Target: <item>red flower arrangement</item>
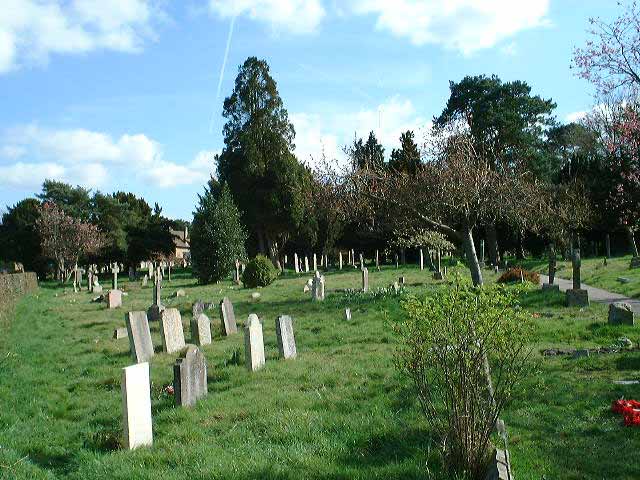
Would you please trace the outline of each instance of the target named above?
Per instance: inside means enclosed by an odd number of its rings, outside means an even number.
[[[614,413],[618,413],[623,415],[624,422],[625,426],[636,426],[640,425],[640,402],[635,400],[628,400],[620,399],[612,402],[612,406],[611,408]]]

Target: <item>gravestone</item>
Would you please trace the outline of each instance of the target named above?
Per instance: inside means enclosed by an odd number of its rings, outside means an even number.
[[[90,266],[87,273],[88,276],[87,277],[88,282],[87,287],[87,291],[91,293],[93,290],[93,274],[92,267]]]
[[[419,251],[419,264],[421,272],[423,269],[424,271],[424,252],[422,248],[420,248]]]
[[[634,313],[631,307],[628,303],[620,302],[616,302],[609,305],[608,323],[612,325],[625,325],[634,326]]]
[[[133,266],[129,266],[128,273],[128,277],[130,282],[136,281],[134,280],[136,279],[135,272]]]
[[[557,258],[554,244],[549,244],[549,261],[548,272],[549,282],[542,285],[542,289],[546,291],[559,291],[559,285],[555,285],[555,274],[556,272]]]
[[[199,399],[207,395],[207,371],[206,360],[199,348],[193,345],[188,345],[182,356],[176,360],[173,368],[174,376],[173,384],[174,390],[175,405],[186,407],[194,406]]]
[[[580,270],[581,266],[580,249],[574,249],[572,258],[573,272],[573,288],[566,291],[566,305],[569,307],[583,307],[589,305],[589,300],[588,291],[585,289],[581,289],[581,274]]]
[[[345,308],[345,320],[349,321],[350,319],[351,321],[352,315],[351,317],[351,312],[350,308]]]
[[[118,274],[120,270],[118,264],[114,263],[112,267],[111,271],[113,275],[112,284],[112,290],[117,290],[118,288]]]
[[[122,395],[123,415],[124,448],[131,450],[143,446],[151,446],[153,442],[150,387],[149,370],[149,364],[145,362],[123,368],[121,388]]]
[[[313,256],[313,271],[317,271],[318,270],[317,259],[316,253],[314,253]]]
[[[397,253],[394,254],[395,266],[397,270],[399,267],[399,258]]]
[[[161,312],[160,330],[163,346],[163,351],[167,353],[173,353],[182,349],[185,347],[185,343],[183,327],[179,310],[175,308],[167,308]]]
[[[510,456],[508,451],[496,449],[491,458],[484,480],[513,480],[513,475],[510,462]]]
[[[118,308],[122,306],[122,292],[119,290],[112,290],[108,292],[107,299],[107,304],[109,309],[113,309]]]
[[[294,253],[294,269],[296,274],[299,273],[299,264],[298,257],[297,253]]]
[[[129,337],[128,336],[128,332],[126,327],[115,328],[113,335],[114,340],[115,339],[120,339]]]
[[[438,249],[436,252],[436,269],[434,273],[433,274],[433,279],[438,281],[444,279],[444,276],[441,269],[441,251]]]
[[[154,350],[150,330],[146,313],[141,311],[129,312],[125,315],[125,319],[130,346],[130,351],[135,362],[140,363],[149,361],[154,354]]]
[[[339,266],[339,270],[342,270],[343,266],[343,260],[342,253],[340,250],[338,257]]]
[[[360,268],[365,268],[364,257],[362,253],[360,253],[359,256],[359,262]]]
[[[304,269],[305,273],[308,273],[309,271],[309,261],[308,256],[305,256],[304,259]]]
[[[380,270],[379,257],[379,251],[380,250],[376,249],[375,256],[375,263],[376,269]]]
[[[365,266],[365,268],[362,268],[361,275],[362,273],[362,291],[364,292],[368,292],[369,290],[369,281],[368,270]]]
[[[199,346],[211,344],[212,343],[211,332],[211,324],[210,319],[203,313],[201,312],[191,319],[191,334],[192,342]]]
[[[263,331],[261,323],[256,314],[250,314],[245,324],[244,329],[245,357],[246,368],[251,371],[255,371],[263,367],[265,362],[263,335]]]
[[[240,266],[240,261],[236,259],[235,264],[234,277],[233,279],[235,284],[240,285],[241,281]]]
[[[197,316],[205,311],[205,303],[199,300],[192,305],[192,316],[193,318],[197,318]]]
[[[145,274],[142,279],[141,284],[142,287],[146,287],[148,283],[148,274]]]
[[[316,272],[312,280],[312,284],[311,288],[312,298],[315,301],[323,301],[325,298],[325,281],[323,276],[321,276],[319,272]]]
[[[233,306],[231,302],[228,297],[224,297],[220,304],[222,334],[226,336],[237,333],[237,328],[235,316]]]
[[[405,283],[405,278],[404,276],[400,276],[398,280],[399,285],[403,285],[404,287]]]
[[[296,358],[297,354],[292,322],[291,316],[286,315],[278,316],[276,320],[276,330],[277,342],[280,356],[285,359],[291,359]]]
[[[161,302],[162,278],[160,272],[159,266],[154,277],[153,300],[153,304],[148,310],[148,316],[151,321],[160,319],[161,314],[165,307],[164,307]]]

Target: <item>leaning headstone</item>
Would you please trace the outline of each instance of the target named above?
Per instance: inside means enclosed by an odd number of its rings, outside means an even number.
[[[119,290],[112,290],[108,292],[107,297],[107,304],[109,309],[111,309],[118,308],[122,306],[122,292]]]
[[[365,266],[365,268],[362,268],[361,275],[362,273],[362,291],[364,292],[368,292],[369,290],[369,281],[368,270]]]
[[[513,475],[510,463],[510,456],[508,450],[499,450],[495,450],[488,467],[484,480],[513,480]]]
[[[188,345],[183,355],[177,359],[173,367],[174,377],[173,383],[174,391],[175,405],[186,407],[194,406],[199,399],[207,395],[207,369],[205,357],[197,347],[193,345]]]
[[[588,290],[581,288],[581,281],[580,268],[581,266],[580,249],[574,249],[572,258],[573,270],[573,289],[568,289],[566,292],[566,305],[569,307],[583,307],[589,305],[589,301]]]
[[[129,450],[144,446],[151,446],[153,442],[150,387],[149,370],[149,364],[145,362],[123,368],[121,389],[122,393],[123,417],[124,447]]]
[[[261,368],[265,363],[264,346],[262,325],[256,314],[250,314],[244,327],[245,361],[247,369],[251,371],[255,371]]]
[[[211,344],[212,340],[211,335],[211,323],[209,318],[202,312],[192,318],[191,323],[191,336],[192,340],[195,344],[200,346],[205,345]]]
[[[114,340],[115,339],[120,339],[129,337],[128,336],[128,332],[126,327],[115,328],[113,335]]]
[[[183,289],[179,289],[174,293],[174,297],[176,298],[181,297],[185,297],[186,295],[185,291]]]
[[[291,316],[284,315],[282,316],[278,316],[276,320],[276,333],[279,352],[281,357],[285,359],[291,359],[296,358],[297,354]]]
[[[233,306],[231,302],[228,297],[224,297],[220,304],[221,318],[222,334],[226,336],[237,333],[237,328],[235,316]]]
[[[634,326],[634,313],[631,307],[628,303],[620,302],[616,302],[609,305],[608,323],[612,325],[625,325]]]
[[[163,346],[163,351],[169,353],[173,353],[182,349],[185,347],[185,343],[183,327],[179,310],[175,308],[168,308],[161,312],[160,330]]]
[[[130,350],[133,358],[137,363],[147,362],[154,354],[154,350],[150,330],[146,313],[141,311],[129,312],[125,315],[125,319],[130,346]]]

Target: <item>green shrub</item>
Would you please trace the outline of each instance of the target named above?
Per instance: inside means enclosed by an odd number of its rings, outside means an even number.
[[[396,357],[397,367],[412,379],[421,409],[441,446],[444,463],[454,478],[485,478],[487,461],[493,449],[491,438],[496,421],[513,394],[515,386],[522,381],[529,367],[527,345],[531,328],[530,316],[518,306],[516,292],[498,286],[478,288],[456,283],[451,288],[439,291],[423,299],[411,296],[401,302],[406,314],[393,326],[401,338]]]
[[[506,271],[498,278],[497,283],[512,283],[519,282],[523,279],[530,282],[535,284],[539,284],[540,278],[539,273],[525,270],[520,267],[512,267]]]
[[[248,263],[242,275],[242,281],[245,287],[250,288],[269,286],[277,277],[278,273],[270,259],[262,255],[258,255]]]

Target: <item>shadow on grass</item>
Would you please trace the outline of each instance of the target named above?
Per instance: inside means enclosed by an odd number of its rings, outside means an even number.
[[[29,461],[44,469],[52,471],[55,475],[64,475],[69,473],[75,469],[75,465],[72,454],[68,452],[61,453],[59,450],[53,448],[51,452],[43,448],[35,447],[28,450],[27,453]]]
[[[622,353],[620,358],[616,359],[615,364],[617,370],[620,371],[640,370],[640,355],[637,353],[632,354],[628,353]]]

